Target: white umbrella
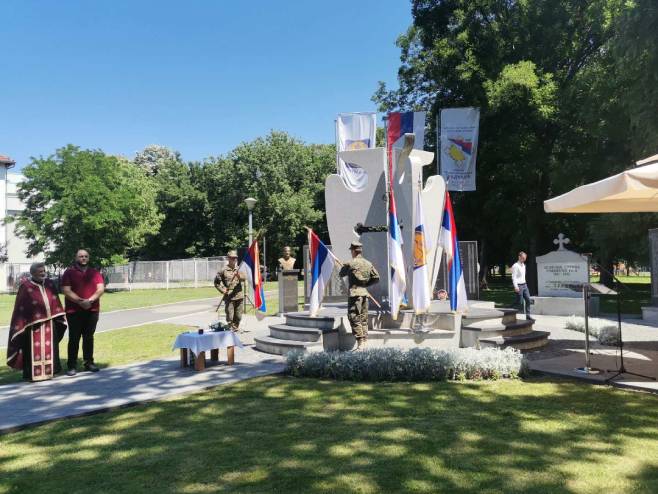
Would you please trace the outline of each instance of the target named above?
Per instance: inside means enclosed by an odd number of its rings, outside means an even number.
[[[637,165],[643,165],[596,182],[584,185],[557,197],[544,201],[544,210],[548,213],[603,213],[626,212],[658,212],[658,154],[637,162]]]

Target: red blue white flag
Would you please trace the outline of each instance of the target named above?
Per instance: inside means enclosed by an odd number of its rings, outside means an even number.
[[[446,256],[448,271],[448,291],[451,310],[465,310],[468,305],[464,276],[460,259],[457,231],[449,192],[446,191],[445,205],[443,219],[440,234],[440,242],[444,249]]]
[[[426,112],[421,111],[419,112],[397,112],[389,113],[387,117],[386,133],[387,141],[387,153],[389,164],[389,172],[392,167],[392,149],[404,135],[406,133],[411,133],[415,134],[414,148],[423,150],[424,144],[424,136],[425,130]],[[390,177],[394,176],[391,172]]]
[[[239,271],[245,274],[252,288],[252,292],[254,295],[254,305],[258,313],[266,313],[266,305],[264,291],[264,286],[261,274],[259,256],[258,238],[252,242],[239,267]]]
[[[389,299],[391,316],[395,321],[398,316],[400,306],[405,299],[406,283],[406,279],[404,259],[402,251],[402,235],[398,220],[394,190],[391,178],[389,178],[389,201],[388,224],[387,240],[388,244],[388,259],[390,272]]]
[[[330,252],[328,248],[310,228],[308,231],[308,239],[310,262],[311,286],[311,291],[309,299],[309,310],[311,317],[315,317],[319,312],[324,294],[325,288],[330,279],[336,263],[336,257]]]

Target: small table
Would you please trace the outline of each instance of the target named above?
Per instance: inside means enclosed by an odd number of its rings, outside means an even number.
[[[219,361],[219,348],[226,348],[228,365],[234,365],[234,349],[236,346],[243,349],[243,345],[235,333],[231,331],[207,332],[199,335],[197,331],[182,333],[177,336],[172,349],[180,349],[180,357],[181,367],[188,367],[188,349],[196,356],[194,365],[195,371],[200,371],[205,369],[205,352],[210,350],[210,359],[214,361]]]

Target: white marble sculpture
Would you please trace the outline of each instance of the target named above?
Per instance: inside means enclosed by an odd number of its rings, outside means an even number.
[[[355,226],[360,223],[369,227],[387,225],[386,178],[387,172],[385,147],[341,152],[339,156],[345,161],[360,166],[368,175],[367,186],[357,193],[348,189],[339,175],[330,175],[325,182],[326,215],[333,252],[341,259],[349,259],[349,243],[354,240],[360,240],[364,247],[364,256],[374,263],[381,276],[381,281],[369,290],[377,300],[386,302],[388,294],[388,257],[386,232],[370,232],[359,235],[355,232]],[[413,149],[413,133],[405,136],[404,149],[393,149],[394,159],[393,181],[399,220],[402,227],[403,250],[407,271],[407,295],[412,306],[413,224],[417,189],[422,185],[422,168],[433,161],[433,153]],[[421,191],[425,216],[425,231],[430,244],[428,254],[429,267],[435,281],[442,254],[437,243],[442,218],[445,193],[445,182],[441,176],[430,176]]]

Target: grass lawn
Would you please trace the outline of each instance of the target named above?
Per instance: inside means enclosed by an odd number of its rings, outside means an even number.
[[[631,276],[627,277],[622,276],[620,279],[628,289],[623,293],[621,304],[622,313],[627,314],[641,314],[641,306],[650,305],[651,293],[650,278],[646,277]],[[503,280],[497,279],[488,282],[490,290],[480,290],[480,299],[495,302],[497,307],[511,307],[515,302],[515,296],[510,277]],[[601,296],[600,309],[602,313],[616,313],[616,296]]]
[[[162,357],[175,355],[171,348],[176,335],[191,328],[187,326],[173,324],[155,323],[127,329],[121,329],[112,331],[100,332],[95,335],[95,344],[94,355],[96,363],[102,368],[149,360]],[[22,373],[6,366],[3,358],[0,368],[0,385],[22,381]],[[63,367],[66,368],[66,346],[69,339],[65,337],[60,344],[60,355]],[[6,350],[2,349],[3,357]],[[81,368],[81,361],[78,366]]]
[[[61,421],[0,437],[0,493],[37,491],[53,493],[87,492],[266,493],[418,493],[603,493],[658,492],[658,409],[655,396],[547,379],[525,381],[361,384],[268,376],[177,399],[83,418]]]
[[[202,287],[198,288],[185,288],[142,290],[111,292],[104,294],[101,300],[102,311],[110,311],[150,306],[213,297],[218,297],[218,291],[213,287]],[[2,294],[0,298],[0,325],[9,325],[15,298],[14,294]],[[266,291],[277,290],[278,286],[277,282],[267,282],[264,287]],[[278,311],[278,299],[275,294],[271,298],[276,301],[276,308]],[[304,286],[302,281],[299,286]],[[268,309],[268,313],[272,313],[272,311]]]

